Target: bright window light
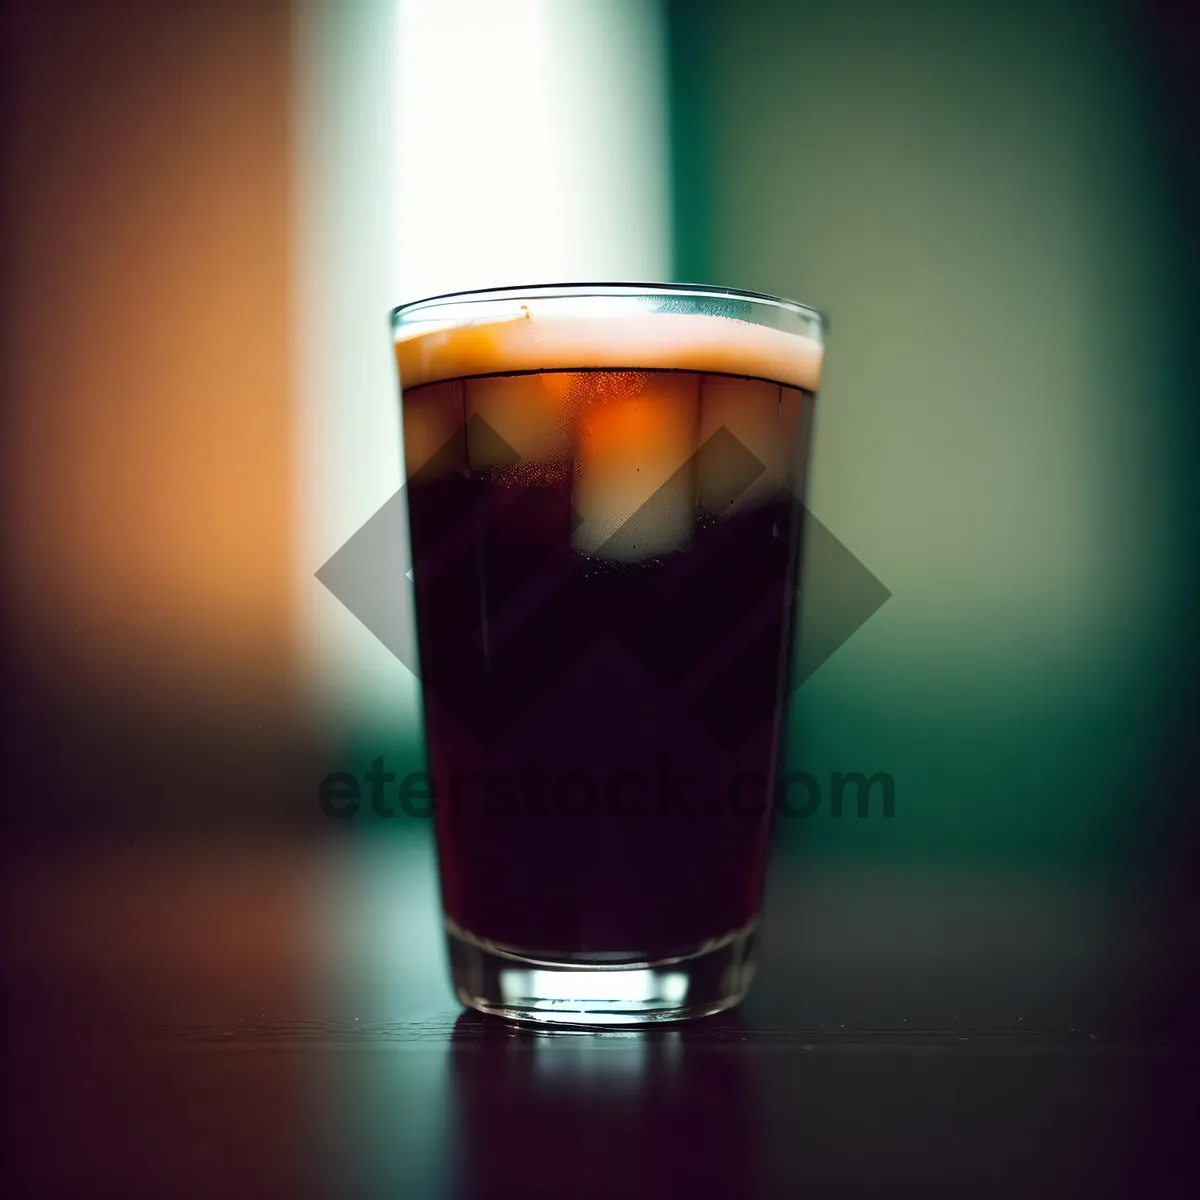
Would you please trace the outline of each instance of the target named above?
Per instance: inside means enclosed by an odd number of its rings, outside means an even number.
[[[398,277],[405,299],[474,287],[583,279],[663,278],[669,269],[668,155],[661,10],[652,0],[400,0],[398,27]]]

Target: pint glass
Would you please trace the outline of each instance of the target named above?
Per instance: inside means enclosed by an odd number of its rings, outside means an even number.
[[[513,1019],[587,1025],[679,1020],[736,1005],[750,986],[789,684],[809,433],[823,352],[824,320],[814,309],[764,295],[712,288],[615,284],[526,287],[443,296],[403,306],[391,315],[400,380],[417,633],[432,804],[453,986],[463,1004]]]

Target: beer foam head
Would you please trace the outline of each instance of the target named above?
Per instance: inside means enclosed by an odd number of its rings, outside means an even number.
[[[820,378],[822,346],[811,337],[721,315],[670,312],[614,313],[610,315],[566,315],[560,312],[539,313],[533,300],[515,316],[482,319],[440,327],[421,322],[397,335],[396,349],[401,385],[408,389],[450,379],[481,375],[553,370],[605,369],[654,370],[672,369],[753,377],[815,392]]]

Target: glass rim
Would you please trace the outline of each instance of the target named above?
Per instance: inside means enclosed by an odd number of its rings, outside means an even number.
[[[466,303],[476,300],[519,299],[524,297],[550,299],[555,298],[619,296],[651,296],[663,294],[686,295],[701,299],[745,301],[770,306],[817,322],[823,334],[829,331],[829,317],[824,311],[801,302],[765,293],[713,285],[682,283],[595,281],[496,286],[453,291],[406,302],[391,309],[390,318],[393,329],[402,324],[408,315],[447,301]]]

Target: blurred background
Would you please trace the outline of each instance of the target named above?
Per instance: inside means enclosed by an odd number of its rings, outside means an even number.
[[[796,694],[788,754],[820,779],[837,770],[893,775],[897,815],[787,822],[777,849],[759,989],[744,1010],[759,1025],[1063,1029],[1104,1036],[1189,1036],[1196,994],[1195,785],[1195,375],[1196,37],[1182,3],[799,0],[165,0],[10,4],[5,29],[3,452],[10,982],[60,975],[98,992],[205,1022],[270,1013],[381,1021],[447,1009],[428,828],[410,819],[329,821],[316,805],[320,778],[383,758],[399,774],[422,762],[416,680],[317,582],[313,573],[401,484],[398,397],[386,317],[393,304],[450,289],[578,278],[706,282],[796,297],[831,314],[815,434],[809,507],[893,596]]]

